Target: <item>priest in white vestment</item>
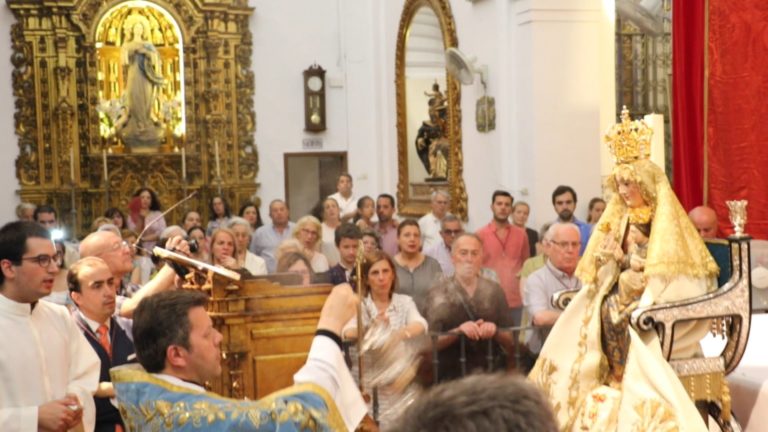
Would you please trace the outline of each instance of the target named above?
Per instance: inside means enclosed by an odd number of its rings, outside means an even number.
[[[13,222],[0,228],[0,328],[4,331],[0,342],[0,430],[6,432],[48,430],[76,430],[93,431],[96,412],[92,396],[98,385],[100,361],[76,325],[65,307],[38,300],[51,292],[54,278],[58,271],[61,258],[57,253],[47,230],[34,222]]]

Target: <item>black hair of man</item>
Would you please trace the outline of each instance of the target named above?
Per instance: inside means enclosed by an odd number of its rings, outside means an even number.
[[[509,192],[502,190],[495,190],[492,195],[492,205],[496,200],[496,198],[500,196],[507,197],[513,202],[514,202],[514,198],[513,197]]]
[[[400,417],[396,427],[392,429],[404,432],[425,432],[430,431],[453,432],[557,432],[558,428],[549,404],[540,390],[521,376],[489,374],[474,374],[458,380],[444,383],[433,387],[410,405]]]
[[[335,243],[337,247],[339,247],[342,239],[346,238],[355,240],[359,241],[362,237],[362,232],[358,226],[354,224],[350,223],[342,223],[335,231]]]
[[[339,174],[337,178],[337,183],[341,178],[346,177],[352,184],[353,180],[351,174],[348,172],[343,172]]]
[[[570,192],[573,198],[574,204],[578,203],[577,202],[577,195],[574,189],[569,186],[564,185],[560,185],[555,188],[552,194],[552,204],[555,204],[556,197],[564,194]]]
[[[27,239],[32,238],[51,239],[49,231],[36,222],[28,221],[16,221],[4,225],[0,230],[0,260],[8,260],[16,265],[20,264],[24,254],[27,250]],[[0,272],[0,290],[5,280],[4,274]]]
[[[177,345],[189,350],[190,346],[189,338],[191,329],[189,317],[189,311],[196,307],[205,307],[208,302],[208,295],[201,291],[179,290],[161,292],[145,298],[140,302],[133,315],[133,331],[135,350],[140,363],[148,373],[157,373],[162,371],[165,367],[167,348],[172,345]]]
[[[55,219],[58,219],[57,212],[52,206],[48,205],[41,205],[36,208],[33,214],[33,220],[37,222],[38,220],[38,215],[41,213],[51,213],[53,214]]]
[[[377,201],[382,198],[388,199],[390,202],[390,204],[394,209],[395,205],[395,199],[392,195],[385,193],[383,193],[379,195],[378,194]]]

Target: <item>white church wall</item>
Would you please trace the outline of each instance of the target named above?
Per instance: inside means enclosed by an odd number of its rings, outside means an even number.
[[[589,198],[600,195],[601,165],[601,110],[607,109],[613,110],[613,104],[603,108],[602,89],[607,86],[613,88],[613,69],[601,70],[600,27],[604,24],[601,3],[597,0],[553,0],[545,1],[525,0],[514,3],[514,25],[518,37],[514,43],[520,52],[517,57],[519,74],[515,83],[519,93],[515,118],[521,150],[519,154],[521,176],[517,188],[528,190],[532,207],[535,212],[532,227],[554,218],[551,202],[551,192],[558,184],[568,184],[576,190],[579,198],[576,214],[581,219],[585,218]]]
[[[262,214],[267,215],[266,203],[274,199],[284,197],[283,173],[283,152],[302,152],[302,138],[318,137],[323,140],[323,151],[348,151],[348,168],[353,175],[355,195],[374,194],[383,189],[380,185],[384,155],[378,152],[384,141],[380,133],[382,111],[378,95],[382,92],[377,86],[375,59],[376,23],[370,1],[342,0],[331,2],[283,1],[277,2],[266,0],[252,2],[256,9],[251,22],[254,44],[254,68],[256,79],[255,105],[257,116],[256,140],[260,158],[258,180],[261,184]],[[303,92],[301,72],[315,61],[326,70],[326,104],[327,130],[318,134],[303,132]]]
[[[496,98],[496,131],[482,134],[475,129],[475,102],[482,94],[481,83],[462,87],[462,117],[464,160],[464,177],[469,198],[469,229],[476,229],[490,219],[489,200],[493,189],[504,188],[532,204],[531,227],[553,218],[549,195],[557,183],[571,184],[581,196],[577,216],[584,218],[588,199],[600,193],[600,172],[606,170],[599,136],[614,119],[613,42],[611,19],[603,10],[612,8],[610,0],[488,0],[475,3],[451,0],[460,49],[489,67],[488,94]],[[397,158],[394,60],[398,28],[403,2],[367,0],[306,1],[302,0],[252,0],[255,11],[251,19],[254,46],[253,65],[255,76],[256,141],[259,153],[259,194],[263,199],[262,214],[267,216],[266,205],[271,199],[284,197],[283,153],[302,151],[302,138],[321,137],[324,151],[348,151],[348,166],[354,177],[356,196],[397,191]],[[310,134],[303,131],[303,93],[301,72],[315,62],[326,68],[327,132]],[[0,210],[2,220],[11,220],[18,187],[13,163],[19,152],[13,128],[13,105],[8,102],[0,111],[0,127],[4,149],[0,161],[3,165],[1,199],[8,204]],[[7,62],[11,54],[9,27],[14,21],[9,8],[0,8],[0,60]],[[12,102],[11,67],[0,67],[0,98]]]

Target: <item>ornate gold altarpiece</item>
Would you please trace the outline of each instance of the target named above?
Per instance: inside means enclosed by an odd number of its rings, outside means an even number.
[[[255,194],[258,159],[254,140],[255,116],[253,105],[254,77],[251,67],[252,45],[249,18],[253,11],[244,0],[166,0],[144,1],[74,0],[6,0],[17,21],[11,28],[15,128],[20,151],[15,170],[21,187],[19,193],[23,201],[52,204],[74,228],[76,236],[87,232],[87,225],[112,205],[125,210],[133,191],[145,185],[157,191],[165,208],[195,190],[199,194],[186,205],[207,212],[208,199],[220,189],[235,207]],[[107,127],[109,122],[100,109],[109,99],[116,100],[123,84],[123,72],[116,59],[116,47],[129,25],[126,16],[141,15],[152,28],[150,35],[161,60],[158,70],[166,81],[160,92],[165,104],[156,103],[152,112],[173,111],[165,123],[167,132],[156,148],[139,152],[128,149]],[[182,206],[165,219],[176,222],[184,210]]]

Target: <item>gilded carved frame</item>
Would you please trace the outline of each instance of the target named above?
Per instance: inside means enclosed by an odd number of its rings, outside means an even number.
[[[407,124],[406,95],[405,60],[406,43],[409,27],[418,9],[424,6],[431,8],[439,20],[445,48],[458,46],[458,42],[455,25],[450,5],[448,0],[406,0],[402,12],[398,31],[395,66],[397,118],[398,158],[398,184],[397,189],[398,213],[408,216],[420,216],[430,211],[429,196],[417,196],[411,193],[408,165],[409,161],[408,156]],[[447,189],[451,196],[451,212],[462,219],[467,220],[467,196],[463,176],[463,165],[461,119],[461,86],[457,80],[446,73],[450,151],[449,174],[447,183],[435,184],[436,188]]]
[[[109,176],[107,182],[102,175],[105,143],[99,133],[97,70],[94,39],[96,25],[105,13],[126,0],[5,0],[17,20],[10,29],[12,40],[13,91],[15,100],[15,128],[20,152],[16,162],[16,173],[21,187],[19,194],[23,201],[52,204],[73,227],[75,235],[87,232],[88,223],[112,205],[126,210],[128,199],[137,187],[148,186],[157,190],[166,208],[190,192],[198,192],[197,197],[186,205],[207,211],[206,201],[220,189],[234,207],[254,196],[257,188],[258,158],[255,144],[254,77],[251,66],[252,46],[249,18],[253,11],[246,0],[220,0],[215,3],[202,0],[148,0],[167,11],[177,22],[183,37],[186,122],[186,138],[177,142],[186,149],[186,179],[181,176],[182,157],[179,152],[109,155],[107,160]],[[218,140],[220,148],[221,176],[215,175],[215,144]],[[182,206],[165,219],[176,221],[184,211]]]

